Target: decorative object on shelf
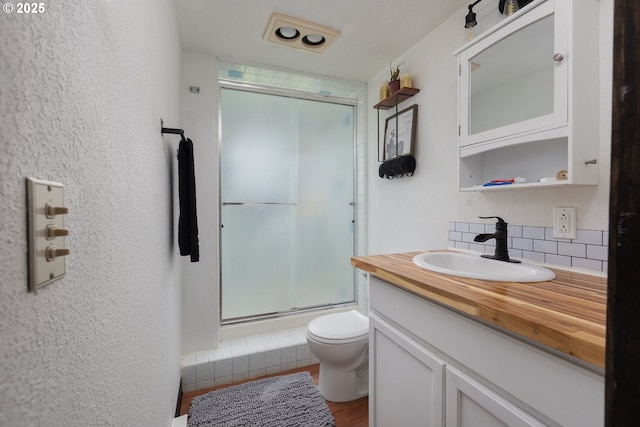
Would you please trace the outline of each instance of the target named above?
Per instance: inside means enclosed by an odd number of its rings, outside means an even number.
[[[500,0],[498,5],[498,9],[500,13],[509,16],[533,1],[534,0]],[[481,0],[477,0],[473,3],[468,5],[468,13],[465,17],[465,27],[468,31],[468,40],[470,41],[473,37],[473,29],[477,24],[476,15],[473,11],[473,7],[477,5]]]
[[[384,149],[383,160],[388,160],[397,157],[413,154],[413,149],[415,138],[415,132],[417,120],[418,105],[414,105],[391,116],[386,119],[384,139]]]
[[[400,88],[413,88],[412,84],[413,84],[411,75],[407,73],[405,73],[400,76]]]
[[[533,1],[534,0],[500,0],[498,7],[500,13],[509,16]]]
[[[396,92],[400,89],[400,82],[399,78],[400,72],[400,66],[405,62],[403,61],[394,68],[392,66],[390,62],[390,78],[389,85],[391,93],[392,94]]]
[[[390,91],[389,82],[385,81],[381,83],[380,88],[380,101],[382,101],[388,97],[390,96]]]
[[[397,80],[392,80],[389,82],[389,86],[391,93],[392,94],[396,93],[400,88],[400,81],[396,79]]]
[[[512,15],[520,8],[518,3],[517,0],[501,0],[499,4],[499,10],[504,14],[508,16]]]
[[[413,176],[416,165],[416,159],[411,155],[407,155],[398,157],[382,162],[379,167],[379,177],[388,179],[399,178],[405,176]]]

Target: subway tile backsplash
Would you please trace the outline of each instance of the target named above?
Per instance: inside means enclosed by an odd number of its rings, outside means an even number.
[[[576,239],[559,239],[553,238],[553,230],[549,227],[510,225],[508,227],[508,248],[510,257],[524,259],[553,266],[582,269],[606,273],[608,268],[608,232],[597,230],[577,230]],[[485,243],[474,242],[474,237],[481,233],[494,233],[496,224],[458,222],[449,221],[449,247],[453,249],[471,250],[476,252],[493,253],[495,249],[495,240],[490,240]]]

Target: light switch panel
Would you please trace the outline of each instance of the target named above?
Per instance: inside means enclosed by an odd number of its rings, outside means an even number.
[[[64,206],[63,191],[63,184],[32,178],[27,178],[28,222],[29,252],[29,291],[35,291],[39,288],[64,277],[66,270],[65,256],[70,253],[65,244],[65,236],[69,233],[64,224],[64,216],[69,210]]]

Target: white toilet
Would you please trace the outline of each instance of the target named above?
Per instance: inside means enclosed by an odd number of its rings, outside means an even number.
[[[319,317],[310,322],[306,331],[307,342],[311,351],[320,361],[319,382],[319,390],[326,400],[337,402],[344,402],[354,400],[368,395],[368,335],[369,325],[368,318],[353,309],[353,311],[330,314]]]

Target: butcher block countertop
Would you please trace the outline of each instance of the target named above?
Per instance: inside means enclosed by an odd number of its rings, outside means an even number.
[[[351,259],[352,265],[400,288],[528,338],[602,368],[605,366],[606,297],[606,278],[552,268],[557,277],[552,281],[527,283],[507,282],[496,282],[458,277],[428,271],[414,264],[411,258],[423,252],[412,252],[355,257]]]

